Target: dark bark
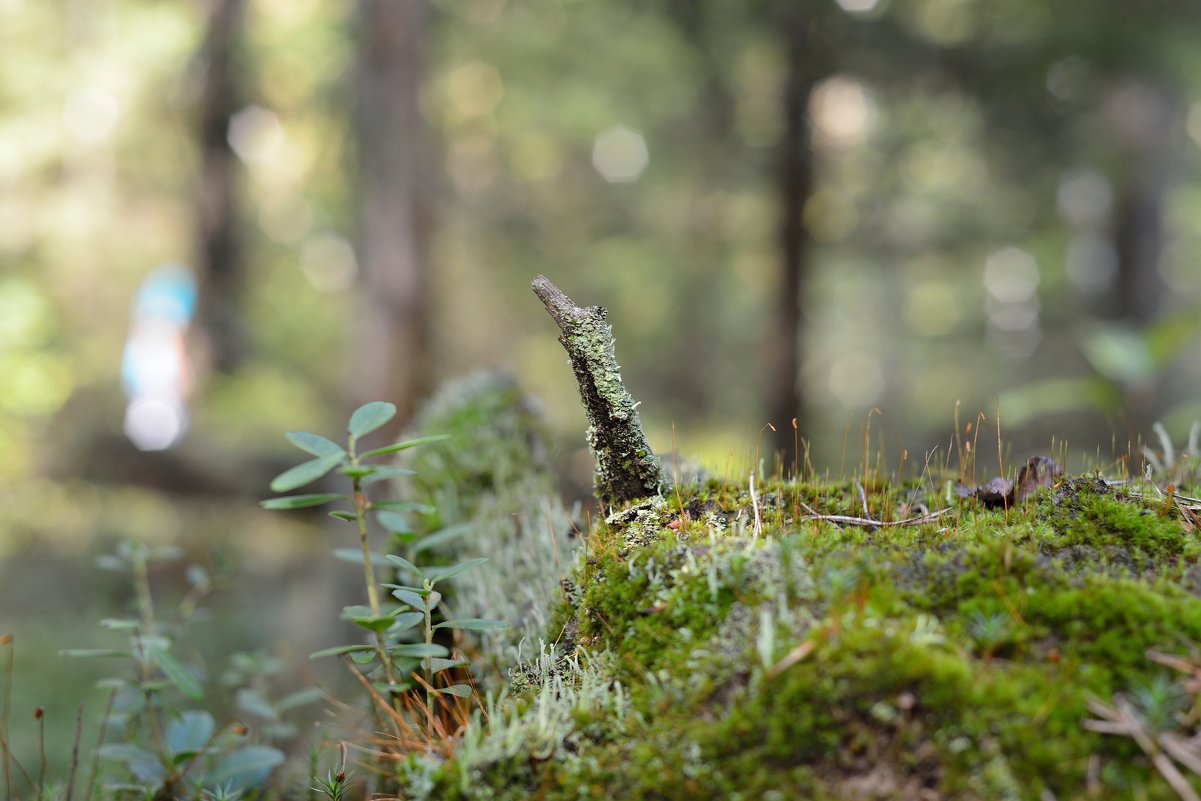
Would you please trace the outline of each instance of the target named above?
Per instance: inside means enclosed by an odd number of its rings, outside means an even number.
[[[537,276],[531,286],[561,330],[560,341],[568,353],[589,422],[587,440],[596,461],[595,490],[597,496],[605,505],[615,505],[659,494],[661,480],[661,468],[645,437],[635,403],[624,386],[615,357],[614,340],[605,308],[597,306],[581,308],[544,276]]]
[[[197,210],[196,253],[199,290],[197,325],[208,352],[208,363],[212,369],[226,373],[234,371],[245,357],[247,337],[240,317],[239,306],[245,279],[245,247],[239,223],[240,215],[237,182],[239,170],[228,136],[230,121],[242,104],[238,79],[245,0],[211,0],[206,37],[201,53],[201,63],[204,69],[203,90],[199,101],[200,179]]]
[[[804,207],[814,192],[815,170],[809,114],[810,99],[816,83],[829,73],[824,37],[814,32],[815,20],[811,13],[797,8],[786,14],[782,26],[786,56],[786,77],[782,100],[784,127],[776,168],[779,203],[780,282],[768,355],[768,419],[776,428],[772,450],[788,452],[793,446],[792,419],[797,419],[801,437],[806,433],[806,401],[801,385],[803,325],[811,258],[811,238],[804,223]]]
[[[358,400],[391,400],[400,411],[392,426],[399,427],[412,416],[416,402],[429,388],[428,247],[429,217],[428,178],[424,170],[427,134],[418,103],[424,72],[423,40],[428,26],[429,9],[425,0],[361,0],[359,7],[359,39],[356,90],[356,128],[360,200],[359,256],[361,269],[362,306],[356,343]]]
[[[1113,234],[1117,260],[1117,270],[1112,287],[1104,301],[1102,313],[1107,319],[1143,332],[1158,320],[1162,310],[1166,287],[1159,270],[1164,244],[1164,208],[1171,185],[1175,158],[1175,129],[1172,123],[1178,113],[1179,103],[1169,88],[1148,82],[1129,80],[1114,90],[1115,98],[1125,95],[1125,102],[1111,98],[1110,120],[1121,154],[1121,165],[1116,179]],[[1145,437],[1162,409],[1158,408],[1160,375],[1145,383],[1124,385],[1122,413],[1128,436],[1135,440]]]

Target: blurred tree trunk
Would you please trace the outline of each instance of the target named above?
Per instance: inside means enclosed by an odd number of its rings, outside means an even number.
[[[807,3],[785,7],[780,29],[784,39],[786,70],[782,101],[784,127],[776,166],[779,213],[780,281],[768,356],[769,371],[767,405],[768,419],[777,429],[772,441],[774,450],[788,455],[795,445],[791,421],[796,418],[801,437],[806,436],[807,399],[801,385],[804,309],[807,297],[811,262],[811,240],[803,218],[805,206],[815,189],[815,164],[809,115],[809,103],[815,85],[829,73],[828,43],[816,30],[817,17]]]
[[[362,303],[357,340],[355,391],[359,400],[388,400],[398,405],[397,427],[411,417],[416,401],[428,388],[430,366],[428,352],[428,242],[429,226],[426,131],[419,109],[419,94],[424,75],[422,46],[430,12],[426,0],[360,0],[358,63],[355,89],[360,201],[359,255],[361,267]]]
[[[245,0],[209,0],[206,36],[200,54],[200,63],[203,70],[203,89],[199,100],[200,182],[196,215],[196,266],[199,289],[197,325],[207,353],[207,366],[220,372],[230,372],[236,369],[245,356],[246,340],[238,309],[245,277],[245,252],[239,218],[237,159],[229,143],[229,122],[241,105],[239,76]]]
[[[1155,322],[1161,309],[1165,286],[1158,270],[1163,248],[1163,207],[1171,182],[1176,131],[1172,123],[1178,108],[1166,89],[1140,82],[1118,89],[1118,99],[1111,101],[1111,116],[1121,147],[1122,164],[1115,192],[1114,234],[1118,265],[1108,310],[1111,317],[1139,328]]]
[[[1178,116],[1180,103],[1168,88],[1146,81],[1129,79],[1115,88],[1108,102],[1108,116],[1117,138],[1121,160],[1114,193],[1114,242],[1117,258],[1117,272],[1103,311],[1107,318],[1143,333],[1156,323],[1162,311],[1166,288],[1159,269],[1164,247],[1164,208],[1174,171],[1176,128],[1171,124]],[[1151,425],[1163,410],[1159,406],[1161,374],[1144,383],[1123,386],[1123,415],[1128,435],[1133,441],[1149,435]]]

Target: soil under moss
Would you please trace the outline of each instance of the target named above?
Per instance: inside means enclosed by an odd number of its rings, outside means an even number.
[[[773,484],[759,492],[760,527],[747,488],[713,481],[615,513],[592,531],[554,619],[541,660],[514,671],[513,693],[495,705],[490,728],[463,744],[454,760],[410,781],[411,797],[523,799],[1075,799],[1177,798],[1131,738],[1087,730],[1088,700],[1128,696],[1148,733],[1194,733],[1193,698],[1182,695],[1172,673],[1147,657],[1152,650],[1186,655],[1201,639],[1201,549],[1197,535],[1172,502],[1087,477],[1063,480],[1015,508],[989,511],[960,500],[953,510],[918,526],[854,527],[813,519],[807,510],[897,520],[947,502],[913,487],[870,486],[864,499],[853,485]]]

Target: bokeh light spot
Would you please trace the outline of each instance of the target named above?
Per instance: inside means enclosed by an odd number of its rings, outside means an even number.
[[[1040,281],[1040,273],[1037,263],[1032,255],[1022,249],[1010,246],[991,254],[986,261],[984,283],[990,294],[997,300],[1003,303],[1020,303],[1028,301],[1034,296]]]
[[[1091,170],[1079,170],[1066,174],[1059,184],[1057,192],[1057,205],[1063,218],[1074,225],[1082,227],[1102,225],[1108,219],[1113,203],[1113,191],[1109,181],[1103,175]]]
[[[241,160],[247,163],[264,162],[283,144],[284,135],[282,125],[274,112],[260,106],[249,106],[233,115],[229,123],[228,138],[230,146]]]
[[[862,144],[876,115],[874,103],[860,82],[847,76],[834,76],[824,81],[814,89],[811,100],[810,109],[819,143],[829,146],[844,147]]]
[[[846,12],[852,14],[865,14],[874,11],[879,4],[879,0],[837,0],[838,5]]]
[[[592,154],[592,163],[604,179],[611,183],[636,182],[650,162],[649,153],[645,139],[641,133],[624,125],[616,125],[604,131],[595,138]]]
[[[174,443],[183,432],[185,424],[183,409],[177,405],[159,398],[148,397],[133,401],[127,408],[124,424],[124,432],[139,450],[146,451],[164,450]]]
[[[504,87],[500,74],[495,67],[483,62],[475,61],[463,65],[452,71],[447,78],[447,96],[455,111],[462,117],[478,117],[491,114],[503,99]]]

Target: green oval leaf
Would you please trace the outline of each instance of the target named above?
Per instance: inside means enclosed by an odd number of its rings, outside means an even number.
[[[451,668],[467,664],[465,659],[459,659],[430,658],[432,674],[436,674]]]
[[[408,522],[404,516],[395,512],[385,510],[375,512],[376,520],[388,531],[394,533],[408,533],[410,530]]]
[[[205,694],[203,688],[193,674],[167,650],[163,648],[153,648],[150,653],[168,680],[188,699],[197,702],[204,700]]]
[[[406,612],[395,615],[394,619],[395,623],[392,631],[396,633],[402,632],[410,629],[422,622],[425,615],[421,612]]]
[[[360,458],[370,458],[392,454],[415,447],[434,442],[446,440],[450,438],[448,435],[432,435],[402,442],[400,442],[364,453]]]
[[[377,429],[385,424],[396,415],[396,406],[391,403],[377,401],[368,403],[362,406],[353,413],[348,424],[348,433],[357,438]]]
[[[139,620],[127,619],[107,618],[100,621],[100,625],[105,628],[116,630],[130,630],[139,628],[141,624]]]
[[[342,511],[331,511],[328,516],[347,522],[354,522],[358,519],[354,513]]]
[[[268,510],[291,510],[323,505],[330,502],[346,498],[346,496],[335,493],[318,493],[289,496],[270,499],[259,502],[262,508]]]
[[[392,554],[388,554],[386,558],[396,565],[424,579],[426,575],[422,570],[412,563],[402,557]]]
[[[509,624],[505,622],[493,620],[474,618],[467,618],[463,619],[454,619],[441,622],[432,627],[436,629],[441,628],[447,628],[470,631],[484,631],[508,628]]]
[[[78,658],[107,657],[132,657],[131,652],[117,649],[65,649],[58,652],[59,657]]]
[[[243,688],[236,691],[236,704],[239,710],[258,717],[268,721],[274,721],[278,719],[278,713],[268,700],[261,693],[249,688]]]
[[[356,653],[366,651],[374,651],[374,646],[362,644],[350,645],[337,646],[320,650],[309,655],[311,660],[325,657]]]
[[[393,591],[393,596],[398,600],[416,609],[423,610],[425,603],[425,598],[413,590],[405,588],[401,588]],[[431,611],[435,605],[433,597],[436,593],[429,595],[431,602]]]
[[[328,456],[334,454],[345,454],[344,449],[333,441],[319,435],[306,432],[291,432],[286,434],[287,439],[296,447],[315,456]]]
[[[471,686],[467,684],[457,684],[435,690],[439,693],[453,695],[462,698],[470,697],[473,693]]]
[[[273,769],[285,761],[285,755],[277,749],[266,746],[256,745],[242,748],[226,756],[219,761],[213,771],[205,776],[205,785],[211,788],[228,787],[233,791],[264,784]]]
[[[325,475],[342,462],[345,454],[337,453],[324,456],[305,462],[286,471],[275,478],[271,483],[270,488],[276,492],[287,492],[309,483]]]
[[[355,625],[376,633],[381,633],[391,628],[396,620],[390,615],[381,615],[377,616],[353,617],[352,621]]]
[[[354,664],[362,666],[369,665],[375,661],[377,655],[374,649],[367,651],[362,651],[349,654],[349,657]]]
[[[342,561],[348,562],[362,566],[363,564],[363,554],[361,549],[351,548],[340,548],[333,551],[334,557]],[[369,555],[372,566],[391,567],[391,564],[384,555],[373,553]]]
[[[366,485],[389,479],[411,476],[417,474],[413,470],[385,465],[373,468],[372,474],[363,478],[360,483]]]
[[[322,700],[325,696],[321,689],[314,687],[310,687],[293,693],[286,696],[277,703],[276,706],[279,712],[286,712],[294,708],[310,704]]]
[[[416,553],[433,548],[454,540],[471,530],[472,526],[466,523],[461,523],[444,528],[418,540],[413,547],[413,552]]]
[[[488,558],[477,558],[452,566],[427,568],[424,576],[431,584],[454,577],[473,569],[487,562]]]
[[[400,656],[416,657],[420,658],[435,657],[445,657],[449,656],[449,652],[444,646],[436,644],[412,643],[402,644],[389,647],[388,652]]]
[[[363,465],[349,465],[339,468],[338,472],[352,479],[362,479],[371,476],[376,473],[379,468]]]
[[[371,510],[385,510],[402,512],[405,511],[413,511],[425,515],[430,515],[437,511],[435,507],[412,501],[396,501],[386,500],[373,502],[371,505]]]
[[[164,734],[165,746],[169,754],[176,755],[184,753],[197,753],[207,746],[215,730],[215,723],[213,718],[207,711],[187,710],[181,713],[179,718],[169,721]]]

